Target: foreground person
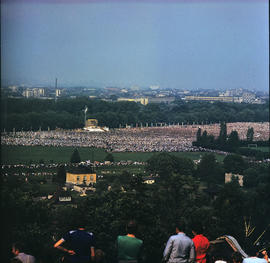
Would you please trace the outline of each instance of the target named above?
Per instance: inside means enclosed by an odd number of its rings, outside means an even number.
[[[117,255],[118,263],[137,263],[142,261],[142,248],[143,242],[142,240],[135,237],[135,235],[137,231],[137,226],[136,221],[132,220],[130,221],[129,221],[126,227],[127,235],[123,236],[118,236],[117,239]]]
[[[195,262],[195,249],[193,241],[187,236],[185,235],[183,226],[180,222],[176,227],[176,235],[172,235],[167,242],[165,249],[163,253],[163,258],[165,262],[172,263],[190,263]]]
[[[202,229],[201,225],[194,225],[192,229],[192,232],[194,236],[193,240],[192,238],[195,247],[196,255],[196,262],[199,263],[206,263],[206,259],[207,251],[210,245],[210,243],[208,239],[202,234]]]
[[[12,246],[12,253],[15,255],[13,263],[14,262],[17,260],[19,260],[19,262],[26,263],[35,263],[35,257],[31,255],[26,254],[22,252],[23,250],[23,248],[21,244],[19,243],[14,243]]]
[[[94,244],[95,242],[93,233],[85,231],[85,227],[80,227],[76,230],[72,230],[68,232],[58,241],[54,244],[54,247],[67,253],[68,253],[68,255],[64,257],[64,262],[79,263],[88,263],[91,259],[91,262],[94,262],[95,256],[95,251]],[[69,243],[69,244],[71,248],[70,250],[65,248],[61,245],[65,242]]]

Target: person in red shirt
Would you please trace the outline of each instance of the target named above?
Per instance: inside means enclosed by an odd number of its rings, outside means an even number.
[[[210,243],[208,239],[202,234],[202,227],[198,224],[199,225],[194,225],[192,229],[192,232],[194,236],[193,240],[192,238],[195,247],[196,255],[196,262],[199,263],[206,263],[206,257],[207,251],[209,247]]]

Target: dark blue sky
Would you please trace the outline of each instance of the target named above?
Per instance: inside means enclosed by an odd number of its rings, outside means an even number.
[[[139,1],[79,1],[37,1],[5,1],[1,3],[1,65],[2,79],[7,83],[54,85],[54,81],[57,76],[60,85],[97,85],[102,87],[110,85],[127,86],[141,86],[158,85],[165,87],[184,89],[211,88],[217,89],[244,88],[267,91],[269,84],[268,0],[211,0],[201,1],[197,0]]]

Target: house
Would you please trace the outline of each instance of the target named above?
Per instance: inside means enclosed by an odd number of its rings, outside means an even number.
[[[243,186],[243,175],[229,173],[225,173],[225,183],[228,183],[232,181],[232,178],[236,178],[237,179],[240,186]]]

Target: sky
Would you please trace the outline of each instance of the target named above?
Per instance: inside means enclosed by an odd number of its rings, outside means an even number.
[[[147,87],[151,85],[158,85],[163,88],[194,89],[227,89],[240,88],[267,91],[269,87],[269,24],[267,0],[166,0],[115,0],[88,0],[1,0],[1,78],[4,85],[18,84],[31,85],[54,85],[56,77],[60,86],[114,86],[127,87],[132,86]]]

